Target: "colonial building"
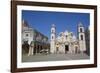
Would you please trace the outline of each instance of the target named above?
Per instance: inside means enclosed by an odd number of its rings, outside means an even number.
[[[23,20],[22,23],[22,45],[24,45],[26,41],[29,45],[29,48],[27,48],[28,50],[28,55],[32,55],[35,54],[40,53],[41,50],[45,49],[49,49],[49,46],[48,37],[44,35],[35,29],[30,27],[27,22]],[[24,47],[23,50],[25,49]]]
[[[85,30],[81,22],[80,24],[79,22],[78,26],[77,30],[78,28],[78,36],[77,34],[78,38],[76,38],[76,36],[72,33],[74,32],[70,32],[66,30],[67,31],[61,32],[60,31],[59,35],[55,35],[57,34],[56,31],[56,26],[53,24],[51,28],[51,33],[50,48],[50,52],[53,53],[77,53],[86,51],[85,35],[84,29]]]

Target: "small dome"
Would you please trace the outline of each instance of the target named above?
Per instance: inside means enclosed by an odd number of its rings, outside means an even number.
[[[82,27],[83,25],[80,21],[78,25],[80,27]]]
[[[55,27],[55,24],[52,24],[52,27]]]
[[[59,35],[62,36],[63,34],[63,32],[60,32]]]

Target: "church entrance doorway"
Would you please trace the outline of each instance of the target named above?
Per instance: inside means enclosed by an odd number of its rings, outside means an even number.
[[[78,47],[75,47],[75,53],[78,53]]]
[[[65,45],[65,55],[69,50],[69,46],[67,45]]]
[[[59,48],[57,46],[56,48],[56,53],[60,52],[59,51]]]

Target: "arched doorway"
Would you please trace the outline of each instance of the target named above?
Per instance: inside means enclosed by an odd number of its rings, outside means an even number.
[[[56,53],[60,52],[59,51],[59,48],[57,46],[56,48]]]
[[[78,53],[78,47],[76,45],[75,49],[75,53]]]
[[[69,50],[69,46],[67,45],[65,45],[65,55]]]

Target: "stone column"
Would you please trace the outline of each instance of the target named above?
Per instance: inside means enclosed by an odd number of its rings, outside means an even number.
[[[37,54],[37,43],[35,46],[35,54]]]
[[[29,48],[29,51],[28,56],[33,55],[33,49],[31,45]]]
[[[41,46],[41,45],[39,45],[39,52],[40,54]]]

